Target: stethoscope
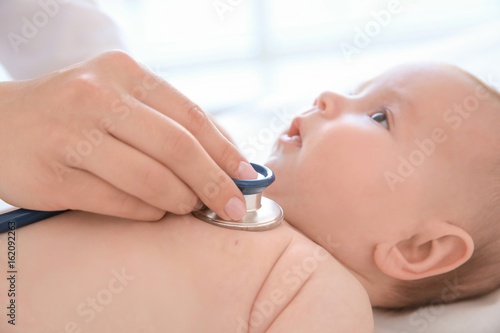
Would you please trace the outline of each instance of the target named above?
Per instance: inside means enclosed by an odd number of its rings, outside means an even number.
[[[272,229],[276,227],[282,222],[284,214],[280,206],[272,200],[262,196],[262,191],[274,182],[275,178],[274,173],[267,167],[255,163],[251,163],[252,167],[262,176],[253,180],[232,179],[242,192],[245,200],[247,212],[241,220],[237,221],[229,221],[221,218],[207,207],[204,207],[197,211],[192,212],[192,215],[201,220],[217,226],[231,229],[251,231],[263,231]]]
[[[247,211],[244,217],[238,221],[228,221],[221,218],[207,207],[201,209],[192,213],[192,215],[201,220],[217,226],[232,229],[250,231],[263,231],[272,229],[278,226],[283,220],[283,211],[279,205],[273,201],[262,196],[262,191],[274,182],[275,177],[272,171],[268,168],[259,164],[251,163],[254,169],[262,176],[257,179],[251,180],[232,179],[242,192],[245,199]],[[68,210],[58,211],[42,211],[23,209],[17,209],[0,215],[0,233],[11,231],[19,228],[48,218],[65,212]]]

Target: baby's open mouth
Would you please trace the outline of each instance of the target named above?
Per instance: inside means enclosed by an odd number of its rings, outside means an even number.
[[[300,134],[300,118],[295,118],[292,123],[288,132],[284,134],[281,136],[281,140],[285,143],[294,145],[300,147],[302,146],[302,138]]]

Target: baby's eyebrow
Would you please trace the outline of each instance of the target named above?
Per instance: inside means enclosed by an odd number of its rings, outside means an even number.
[[[410,111],[413,109],[413,103],[401,90],[396,87],[387,87],[383,89],[386,95],[391,95],[399,106],[402,111],[404,117],[410,116],[414,113]],[[350,94],[355,95],[359,94],[365,90],[371,85],[372,85],[376,78],[371,79],[362,83],[357,87],[355,89],[351,90]],[[399,112],[394,118],[398,119],[401,116]]]
[[[374,81],[374,79],[370,79],[372,80],[366,81],[364,82],[359,85],[354,87],[355,88],[350,89],[349,94],[350,95],[355,95],[359,94]]]

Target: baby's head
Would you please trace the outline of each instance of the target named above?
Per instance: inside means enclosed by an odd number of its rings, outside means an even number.
[[[289,131],[280,137],[267,164],[276,174],[277,180],[265,193],[283,207],[288,222],[328,250],[364,283],[374,306],[389,307],[403,307],[435,302],[445,303],[486,293],[500,285],[500,138],[500,96],[472,76],[453,66],[425,63],[398,67],[367,82],[347,96],[326,91],[318,97],[312,107],[294,120]]]

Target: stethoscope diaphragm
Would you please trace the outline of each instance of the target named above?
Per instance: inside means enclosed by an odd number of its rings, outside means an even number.
[[[270,199],[263,197],[262,192],[265,188],[274,182],[275,178],[274,174],[269,168],[255,163],[251,163],[252,167],[263,177],[256,179],[250,180],[232,179],[244,195],[247,211],[244,217],[238,221],[229,221],[221,218],[206,206],[199,210],[192,212],[192,215],[201,220],[211,224],[226,228],[249,231],[263,231],[272,229],[278,226],[282,221],[284,216],[283,211],[279,205]]]

